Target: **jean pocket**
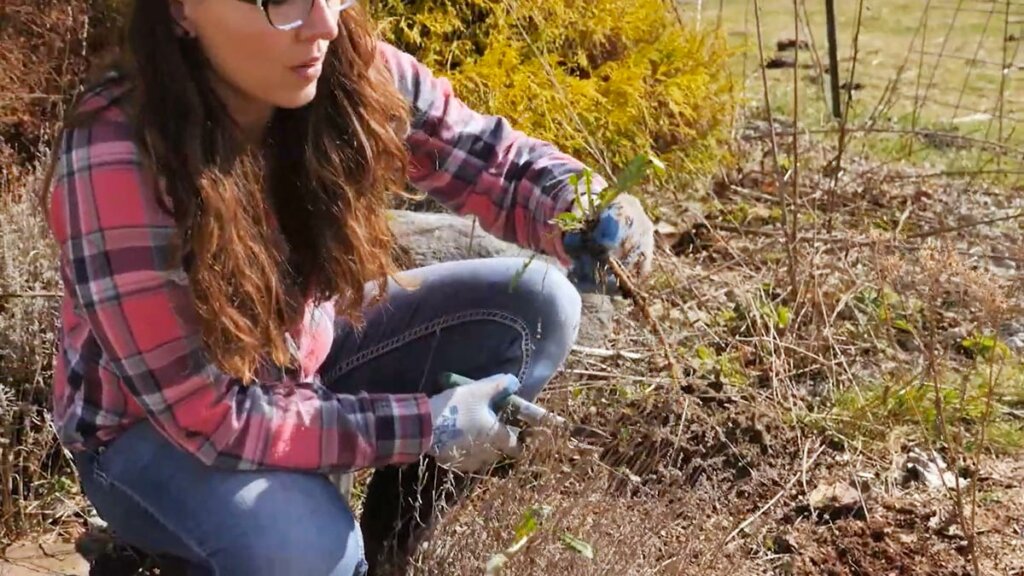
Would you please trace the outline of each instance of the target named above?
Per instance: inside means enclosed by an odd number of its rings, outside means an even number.
[[[105,487],[109,484],[109,478],[104,467],[104,458],[106,450],[106,446],[87,448],[77,451],[73,455],[73,461],[83,484],[88,484],[90,480],[95,481]]]

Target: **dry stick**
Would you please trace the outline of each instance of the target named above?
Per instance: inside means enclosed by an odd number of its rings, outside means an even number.
[[[925,89],[923,99],[927,101],[929,92],[934,84],[937,70],[942,61],[946,57],[945,53],[949,42],[949,39],[952,35],[959,16],[963,7],[964,0],[959,0],[950,20],[946,33],[943,37],[941,46],[934,65],[932,68],[930,77]],[[922,50],[924,53],[924,46]]]
[[[794,212],[789,219],[788,225],[787,252],[789,263],[789,272],[790,288],[795,302],[799,295],[799,291],[797,283],[798,271],[798,265],[796,256],[797,246],[797,232],[799,216],[797,212],[799,204],[799,163],[800,159],[799,150],[799,88],[800,24],[798,0],[793,0],[794,28],[795,41],[798,48],[794,52],[793,85],[793,118],[792,153],[793,157],[792,172],[792,197],[790,201]],[[780,185],[780,190],[784,189]]]
[[[983,220],[966,224],[943,227],[908,235],[906,239],[917,239],[926,238],[949,233],[1006,221],[1017,219],[1024,216],[1024,212],[1017,212],[1010,215]]]
[[[981,51],[989,27],[992,19],[995,13],[995,4],[993,3],[980,34],[973,56],[969,61],[966,74],[960,90],[952,116],[954,118],[959,114],[959,110],[961,105],[974,68]]]
[[[776,174],[780,172],[779,158],[776,131],[772,109],[766,70],[765,65],[765,58],[762,34],[762,27],[760,15],[760,4],[758,0],[753,0],[755,19],[755,24],[758,42],[759,64],[761,72],[765,106],[770,132],[770,140],[772,153]],[[786,224],[788,214],[783,195],[782,215],[783,227]]]
[[[905,128],[852,127],[846,126],[844,129],[847,136],[853,134],[887,134],[903,136],[907,135],[921,137],[939,135],[946,139],[967,145],[968,144],[980,148],[988,148],[996,152],[1003,152],[1020,156],[1024,156],[1024,149],[961,134],[943,133],[925,129],[913,130]],[[803,129],[806,135],[827,135],[839,132],[840,129],[832,128]],[[780,135],[786,136],[792,133],[787,129],[781,129]],[[763,138],[757,135],[751,135],[750,139]]]
[[[917,129],[920,110],[922,105],[921,98],[921,85],[922,73],[924,66],[924,52],[926,48],[928,17],[929,2],[924,6],[923,19],[924,23],[921,36],[921,54],[919,60],[915,89],[914,104],[911,119],[911,126],[913,130]],[[909,139],[908,144],[907,158],[912,158],[914,153],[914,145],[916,141],[913,139]]]
[[[824,68],[819,54],[816,40],[811,25],[811,19],[808,12],[806,0],[801,0],[802,13],[804,30],[808,37],[811,55],[815,65],[815,70],[818,75],[819,85],[822,101],[827,101],[827,93],[825,85],[824,72]]]
[[[755,23],[758,41],[759,64],[761,73],[765,109],[770,129],[772,154],[776,178],[782,173],[779,161],[779,156],[776,131],[772,109],[766,70],[764,63],[764,52],[760,6],[759,0],[754,0]],[[789,213],[789,208],[786,198],[786,191],[784,186],[778,186],[778,190],[781,213],[781,224],[784,230],[790,231],[790,221],[792,217]],[[796,281],[795,258],[793,250],[795,242],[789,241],[787,245],[787,257],[789,261],[790,285],[790,290],[796,292]],[[798,65],[794,70],[794,78],[798,78]],[[795,235],[795,223],[792,230]],[[795,125],[793,133],[797,132]],[[798,137],[794,136],[795,143]],[[800,51],[797,50],[797,58]],[[797,20],[797,30],[799,25]]]
[[[674,12],[676,18],[678,23],[681,27],[684,26],[684,20],[681,13],[680,8],[680,2],[673,0],[668,0],[672,5]],[[700,5],[698,2],[698,13],[697,17],[698,21],[697,27],[699,30],[700,24],[700,13],[699,9]]]
[[[566,103],[566,108],[586,141],[584,145],[595,159],[599,162],[610,177],[614,173],[611,163],[601,152],[599,147],[575,111],[547,61],[546,54],[542,54],[531,39],[517,17],[513,16],[514,23],[533,54],[541,64],[552,86]],[[512,5],[511,0],[507,0],[505,4]]]
[[[1006,81],[1008,76],[1007,71],[1008,42],[1003,41],[1003,59],[1000,77],[1000,87],[998,95],[997,105],[999,122],[998,123],[998,142],[1003,143],[1004,125],[1004,114]],[[1010,2],[1007,0],[1004,18],[1004,39],[1009,36],[1009,29],[1010,23],[1009,14]],[[1002,157],[997,155],[997,169],[1002,169]],[[991,126],[991,120],[986,131],[987,138]]]
[[[1001,381],[1003,363],[999,364],[999,376],[993,374],[994,366],[990,363],[988,374],[988,387],[985,400],[985,408],[980,421],[980,435],[976,451],[974,468],[980,475],[981,467],[981,458],[984,451],[987,437],[986,432],[992,416],[996,383]],[[971,532],[976,539],[978,534],[977,521],[977,481],[971,483],[969,487],[971,503]],[[971,556],[974,561],[975,574],[979,574],[977,547],[976,546]]]
[[[935,416],[935,425],[938,430],[939,439],[949,450],[951,464],[955,466],[963,456],[962,452],[963,448],[959,441],[954,442],[951,439],[945,411],[946,403],[943,397],[939,374],[939,359],[935,351],[937,338],[934,327],[936,323],[932,322],[925,336],[929,341],[924,343],[925,353],[926,374],[932,385]],[[958,524],[963,531],[968,542],[968,551],[972,558],[976,576],[980,575],[978,569],[974,535],[968,531],[964,515],[964,506],[959,474],[955,474],[954,492],[953,497]],[[941,288],[938,284],[939,278],[933,276],[927,294],[932,295],[941,294]],[[938,452],[932,445],[933,463],[939,469]],[[919,422],[923,425],[925,418],[914,405],[914,410]],[[961,403],[967,393],[961,392]]]
[[[30,298],[58,298],[62,296],[62,294],[55,292],[25,292],[23,293],[0,293],[0,301],[9,299]]]
[[[625,288],[624,292],[632,299],[634,303],[654,330],[663,348],[664,353],[671,368],[673,382],[678,385],[682,377],[682,372],[676,360],[671,346],[668,341],[660,324],[654,316],[647,302],[648,296],[638,289],[628,273],[614,257],[608,257],[609,267],[621,286]]]
[[[925,21],[925,14],[923,13],[919,21],[903,59],[896,71],[891,81],[887,85],[880,96],[868,119],[868,126],[873,127],[877,123],[881,116],[889,110],[896,100],[896,88],[909,63],[910,57],[914,52],[914,44],[922,30],[922,27]]]

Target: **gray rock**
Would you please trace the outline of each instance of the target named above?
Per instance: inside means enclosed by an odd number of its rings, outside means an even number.
[[[486,232],[470,218],[447,213],[434,213],[393,210],[389,214],[391,228],[399,245],[412,266],[424,266],[445,262],[478,258],[501,257],[517,257],[528,258],[536,253],[530,250],[502,240]],[[566,271],[554,258],[538,254],[535,260],[550,263],[561,271]]]
[[[535,258],[535,261],[548,263],[565,274],[565,268],[556,259],[499,239],[483,230],[468,217],[462,217],[449,213],[434,213],[393,210],[389,212],[390,225],[399,246],[404,265],[408,267],[420,267],[444,262],[480,258],[505,257]],[[585,293],[581,295],[583,300],[583,315],[577,343],[585,346],[600,347],[606,343],[612,332],[615,309],[612,297],[603,294]]]
[[[599,348],[604,348],[613,330],[613,324],[616,308],[612,297],[604,294],[590,293],[581,293],[583,314],[577,340],[578,345]]]
[[[833,483],[821,483],[808,495],[808,503],[812,509],[826,514],[831,517],[840,517],[853,515],[862,509],[862,495],[858,488],[845,481]]]
[[[1018,354],[1024,353],[1024,319],[1016,318],[1008,321],[1001,325],[999,331],[999,336],[1012,351]]]

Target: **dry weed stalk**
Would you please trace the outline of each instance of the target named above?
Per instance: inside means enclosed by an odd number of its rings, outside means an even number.
[[[969,266],[949,243],[935,241],[928,244],[912,258],[893,259],[886,264],[886,282],[908,298],[916,298],[921,304],[922,330],[914,336],[924,360],[919,376],[908,379],[908,386],[919,380],[931,389],[934,415],[934,423],[912,406],[920,422],[927,427],[922,435],[933,454],[944,454],[952,470],[960,470],[968,466],[975,471],[980,470],[985,455],[987,434],[993,423],[1001,373],[1009,359],[997,341],[991,351],[978,353],[988,357],[982,414],[973,423],[967,413],[971,408],[970,371],[960,369],[950,355],[950,344],[946,336],[951,321],[974,328],[972,332],[983,335],[996,334],[1000,325],[1007,317],[1009,306],[1007,298],[993,278]],[[967,542],[967,549],[975,575],[981,573],[981,533],[977,528],[977,480],[966,486],[958,472],[953,485],[947,488],[956,521]],[[959,371],[957,386],[948,383],[951,375]],[[947,391],[955,389],[956,395],[951,404]]]
[[[653,314],[648,303],[650,297],[640,290],[627,271],[613,256],[608,259],[610,269],[624,292],[634,303],[641,312],[644,318],[654,330],[662,347],[664,355],[670,367],[672,377],[675,384],[680,384],[683,377],[682,371],[676,359],[674,350],[668,340],[660,323]]]

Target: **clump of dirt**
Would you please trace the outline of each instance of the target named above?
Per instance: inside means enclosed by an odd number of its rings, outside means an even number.
[[[844,519],[825,527],[806,524],[797,528],[793,539],[796,552],[791,562],[792,573],[828,576],[855,576],[877,574],[928,576],[966,576],[971,573],[969,562],[946,542],[929,536],[925,527],[913,525],[900,527],[900,519],[894,518],[892,513],[882,512],[866,521]]]
[[[724,395],[707,389],[690,395],[681,392],[652,395],[626,403],[619,409],[595,418],[588,423],[604,430],[618,431],[617,437],[603,450],[602,460],[614,468],[626,471],[643,486],[663,491],[692,488],[704,484],[728,488],[739,499],[757,496],[756,486],[771,486],[778,477],[776,466],[793,458],[794,431],[783,426],[778,421],[759,417],[754,404],[738,395]]]

